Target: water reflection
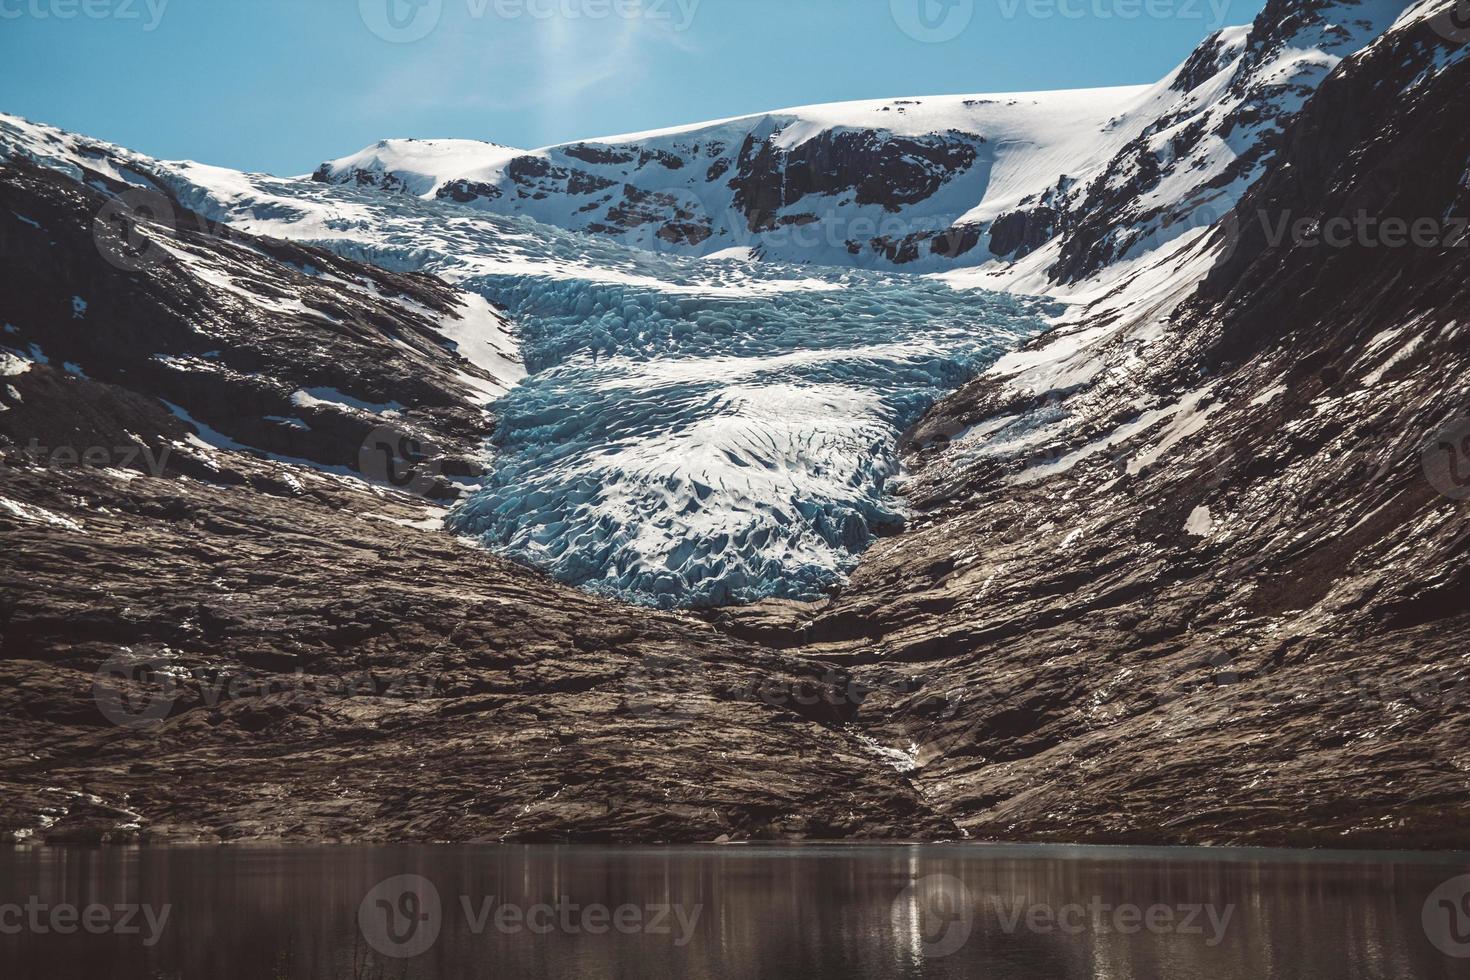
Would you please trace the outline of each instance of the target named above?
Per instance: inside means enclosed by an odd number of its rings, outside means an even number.
[[[1108,978],[1112,980],[1286,978],[1470,977],[1470,959],[1454,959],[1429,942],[1422,917],[1427,899],[1443,882],[1470,870],[1463,858],[1398,855],[965,845],[896,847],[514,848],[424,847],[21,849],[0,853],[0,977],[56,980],[71,978],[362,978],[604,977],[617,978]],[[118,930],[130,907],[135,931]]]

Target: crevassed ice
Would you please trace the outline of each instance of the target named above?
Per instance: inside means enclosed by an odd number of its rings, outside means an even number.
[[[933,403],[1041,326],[1036,308],[1010,296],[957,291],[927,280],[894,275],[802,269],[808,288],[743,296],[693,294],[635,285],[533,277],[483,277],[464,283],[508,307],[517,324],[530,377],[498,403],[497,457],[489,482],[451,517],[449,525],[571,584],[638,603],[668,607],[711,606],[773,598],[816,599],[841,580],[876,534],[902,526],[900,503],[891,492],[898,436]]]
[[[510,310],[530,376],[497,404],[496,462],[484,488],[452,515],[447,525],[569,583],[632,601],[664,607],[709,606],[775,597],[815,599],[841,580],[876,533],[901,525],[901,503],[891,494],[898,437],[928,406],[1042,326],[1039,306],[1010,296],[955,290],[939,282],[896,274],[701,259],[644,251],[530,221],[469,211],[446,203],[155,160],[152,171],[161,174],[190,209],[255,233],[302,240],[394,270],[433,272]]]

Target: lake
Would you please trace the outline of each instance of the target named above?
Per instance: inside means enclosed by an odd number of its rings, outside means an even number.
[[[1470,876],[1470,856],[1282,851],[956,844],[952,845],[771,845],[650,848],[425,846],[18,848],[0,853],[0,976],[8,980],[310,978],[801,978],[1074,978],[1220,980],[1470,977]]]

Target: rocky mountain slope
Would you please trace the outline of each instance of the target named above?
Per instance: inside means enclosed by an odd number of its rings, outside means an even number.
[[[1165,87],[1127,98],[1181,101],[1097,151],[1099,171],[1069,187],[1059,232],[1038,209],[1056,170],[982,221],[993,242],[1001,213],[1024,213],[1013,265],[951,269],[945,282],[1070,283],[1077,303],[1056,326],[929,410],[903,440],[908,526],[871,546],[841,592],[821,602],[763,602],[694,616],[619,605],[568,588],[444,535],[433,498],[469,478],[500,362],[465,356],[471,288],[503,297],[524,345],[575,321],[636,339],[647,325],[624,304],[663,267],[596,236],[542,229],[485,213],[489,191],[439,192],[450,176],[357,161],[348,185],[304,184],[153,161],[32,127],[9,134],[0,251],[35,281],[0,289],[6,471],[0,481],[0,624],[6,742],[0,829],[26,839],[624,839],[891,837],[1428,847],[1467,847],[1466,737],[1470,411],[1463,392],[1470,145],[1456,113],[1470,77],[1444,0],[1399,15],[1385,6],[1271,3],[1252,28],[1215,37]],[[656,297],[764,295],[780,306],[840,292],[717,261]],[[123,186],[143,183],[183,217],[126,232],[125,257],[156,239],[167,259],[155,270],[122,268],[101,216]],[[414,425],[413,452],[379,479],[349,463],[379,426]],[[65,445],[147,447],[153,455],[80,467],[26,450],[37,430]],[[563,284],[572,307],[525,304],[516,277]],[[308,425],[309,435],[275,434],[266,414]],[[1212,148],[1249,129],[1252,138],[1228,160]],[[1187,165],[1153,171],[1166,142]],[[585,151],[587,167],[635,167]],[[482,340],[501,319],[483,307]]]
[[[1464,561],[1470,542],[1470,407],[1459,379],[1465,374],[1470,147],[1455,109],[1470,84],[1466,49],[1434,28],[1444,4],[1423,6],[1328,78],[1283,137],[1279,159],[1243,199],[1234,224],[1197,245],[1214,267],[1201,287],[1161,291],[1144,275],[943,403],[911,434],[907,491],[925,513],[906,535],[877,544],[837,601],[793,615],[770,609],[730,615],[734,629],[856,665],[906,663],[932,683],[863,712],[883,744],[911,752],[922,791],[972,836],[1029,839],[1462,847],[1468,800],[1465,699],[1470,693],[1470,581]],[[1202,256],[1181,252],[1169,260],[1187,269]],[[1283,216],[1302,231],[1277,239]]]

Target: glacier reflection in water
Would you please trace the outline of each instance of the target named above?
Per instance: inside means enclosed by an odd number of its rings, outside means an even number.
[[[874,536],[902,526],[900,503],[892,494],[898,438],[927,408],[1043,326],[1039,304],[999,294],[957,291],[928,279],[845,270],[791,270],[785,280],[759,265],[760,274],[719,289],[694,280],[687,286],[492,275],[467,283],[507,308],[518,324],[530,377],[497,404],[496,462],[488,483],[451,517],[450,526],[572,584],[635,602],[666,607],[722,605],[772,597],[817,599],[848,571]]]
[[[929,846],[811,846],[643,847],[253,847],[19,848],[0,853],[0,975],[10,980],[259,980],[559,978],[877,980],[891,978],[985,978],[989,980],[1270,980],[1464,977],[1466,961],[1446,955],[1427,936],[1423,909],[1442,884],[1466,872],[1465,857],[1274,851],[957,845]],[[141,933],[21,927],[5,908],[29,904],[46,911],[69,907],[147,905],[164,924],[155,938],[140,915]]]

